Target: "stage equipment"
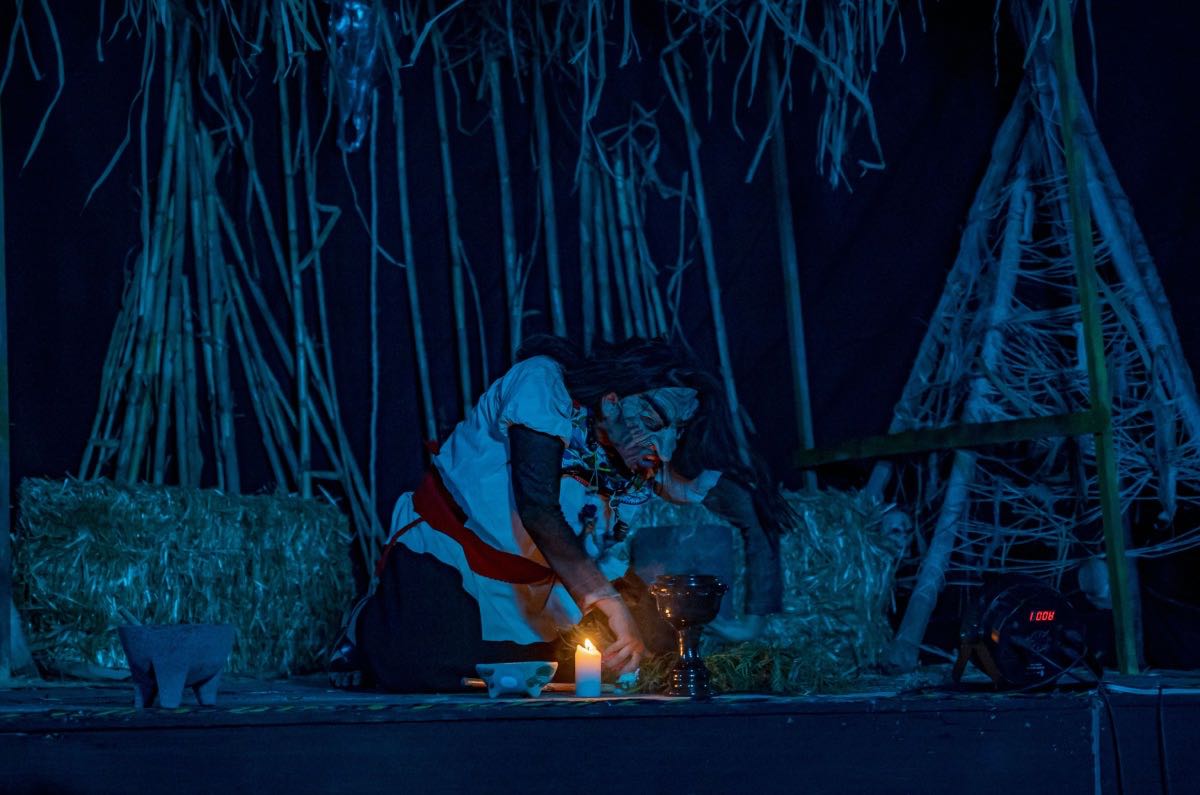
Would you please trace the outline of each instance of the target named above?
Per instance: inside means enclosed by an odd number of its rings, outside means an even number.
[[[1067,599],[1052,587],[1028,577],[1008,576],[985,588],[967,611],[961,628],[959,654],[953,669],[953,681],[959,681],[969,661],[990,677],[996,687],[1002,689],[1031,689],[1050,685],[1066,672],[1080,664],[1086,664],[1098,678],[1101,672],[1088,653],[1083,623]]]
[[[718,614],[722,598],[728,587],[713,575],[689,574],[685,575],[659,575],[649,589],[656,601],[658,611],[662,618],[675,629],[678,641],[679,659],[668,675],[665,694],[672,696],[688,696],[698,699],[710,698],[709,673],[699,652],[699,644],[703,626],[713,620]]]

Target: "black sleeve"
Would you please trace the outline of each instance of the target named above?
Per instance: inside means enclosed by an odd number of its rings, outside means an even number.
[[[734,479],[724,474],[703,500],[703,505],[734,526],[742,533],[746,554],[746,614],[762,615],[782,611],[782,585],[777,548],[771,543],[756,514],[753,497],[749,491]]]
[[[513,491],[517,511],[523,525],[551,568],[563,583],[574,600],[585,611],[598,599],[616,595],[616,591],[589,556],[563,515],[559,501],[560,467],[564,445],[558,438],[520,425],[511,425],[508,432]]]

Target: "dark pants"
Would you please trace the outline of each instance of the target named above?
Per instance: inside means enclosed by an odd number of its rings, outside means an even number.
[[[543,660],[556,660],[557,642],[526,644],[483,640],[478,602],[463,589],[462,578],[456,569],[427,554],[419,554],[398,543],[392,549],[374,594],[368,600],[357,619],[356,642],[377,685],[385,689],[404,692],[461,692],[461,677],[477,675],[474,666],[479,663]]]

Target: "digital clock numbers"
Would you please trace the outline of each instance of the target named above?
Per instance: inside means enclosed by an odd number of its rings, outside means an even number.
[[[1030,611],[1028,620],[1031,622],[1047,622],[1055,620],[1055,610],[1033,610],[1035,611]]]

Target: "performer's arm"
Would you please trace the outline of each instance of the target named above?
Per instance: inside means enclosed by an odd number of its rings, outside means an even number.
[[[526,530],[551,567],[580,607],[585,612],[600,599],[617,595],[616,591],[585,551],[581,542],[565,519],[559,502],[560,468],[564,445],[557,437],[532,430],[525,426],[515,425],[509,427],[510,459],[513,488],[517,511]]]
[[[746,553],[746,589],[745,612],[756,617],[782,610],[780,567],[777,550],[768,538],[755,511],[753,497],[748,489],[734,479],[723,475],[708,492],[703,501],[704,506],[739,529],[744,540]]]
[[[603,666],[618,673],[636,671],[646,648],[631,613],[615,589],[590,558],[563,515],[559,501],[560,466],[564,445],[557,437],[535,431],[519,424],[509,427],[510,461],[515,502],[522,524],[575,601],[585,613],[593,606],[604,614],[616,638],[604,651]]]

